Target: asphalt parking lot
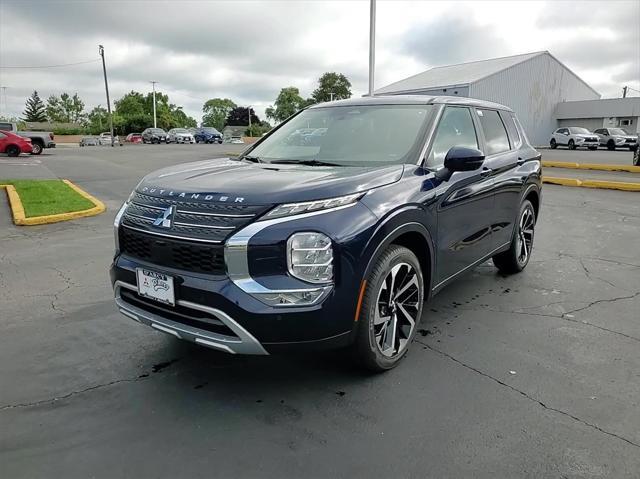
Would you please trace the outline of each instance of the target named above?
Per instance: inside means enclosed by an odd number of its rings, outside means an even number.
[[[532,262],[521,275],[502,278],[488,262],[439,294],[426,308],[419,335],[403,364],[387,374],[370,376],[352,367],[342,353],[238,358],[184,343],[133,322],[115,311],[107,271],[113,252],[112,220],[116,210],[145,173],[162,166],[225,155],[228,145],[147,145],[118,148],[82,148],[45,151],[37,168],[0,162],[0,177],[26,172],[70,179],[108,205],[104,215],[54,225],[18,228],[12,225],[4,195],[0,199],[0,477],[315,477],[639,478],[640,471],[640,203],[636,193],[545,185]],[[600,154],[627,156],[628,152],[568,152],[586,158]]]

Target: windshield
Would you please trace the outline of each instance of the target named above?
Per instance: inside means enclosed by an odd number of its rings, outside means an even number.
[[[164,134],[165,132],[164,130],[160,129],[154,129],[156,128],[149,130],[153,133],[160,134]]]
[[[203,128],[202,131],[207,133],[214,134],[219,134],[218,130],[214,129],[216,128],[209,127],[211,128]]]
[[[186,129],[182,128],[177,128],[172,131],[175,133],[188,133],[190,132]]]
[[[302,161],[324,162],[344,166],[358,166],[415,162],[432,105],[370,105],[368,106],[339,106],[314,108],[303,111],[283,125],[247,154],[251,157],[256,157],[265,162]]]
[[[579,127],[570,127],[569,129],[572,134],[591,134],[591,132],[585,128]]]
[[[629,134],[626,130],[619,128],[613,128],[609,130],[611,135],[629,135]]]

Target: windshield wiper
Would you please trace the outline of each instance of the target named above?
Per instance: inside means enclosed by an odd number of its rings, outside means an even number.
[[[273,160],[269,163],[276,164],[298,164],[312,166],[344,166],[336,163],[327,162],[315,159],[307,160],[285,159],[279,160]]]
[[[255,156],[243,155],[245,156],[240,157],[239,160],[245,160],[256,163],[263,163],[263,162],[259,157]]]

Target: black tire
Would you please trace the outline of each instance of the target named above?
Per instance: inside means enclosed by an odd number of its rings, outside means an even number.
[[[591,151],[596,150],[597,150],[597,147],[593,146],[588,148],[590,149],[588,150],[593,150]]]
[[[508,250],[492,257],[493,262],[500,272],[506,274],[513,274],[521,272],[527,265],[531,256],[534,240],[535,226],[536,220],[535,211],[531,202],[526,199],[521,205],[514,230],[512,241]],[[523,258],[523,250],[525,254]]]
[[[35,155],[39,155],[42,153],[43,149],[43,144],[38,141],[34,141],[36,142],[32,142],[32,149],[31,154]]]
[[[568,148],[571,150],[575,150],[576,148],[574,140],[570,139],[568,143]]]
[[[16,145],[10,145],[5,149],[5,153],[10,157],[18,157],[21,152],[20,148]]]
[[[413,252],[403,246],[391,245],[379,257],[366,279],[365,291],[358,320],[358,329],[352,351],[357,362],[371,371],[382,372],[391,369],[397,365],[405,355],[416,334],[422,312],[424,297],[424,281],[419,261]]]
[[[612,151],[615,150],[615,142],[613,140],[609,140],[607,143],[607,149]]]
[[[159,140],[157,139],[152,139],[151,142],[153,144],[158,144],[159,142]]]
[[[551,149],[555,149],[557,148],[557,144],[555,139],[552,138],[550,142],[550,147]]]

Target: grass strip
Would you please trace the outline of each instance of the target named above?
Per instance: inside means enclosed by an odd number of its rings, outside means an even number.
[[[0,184],[6,184],[13,185],[17,192],[24,208],[26,218],[81,211],[94,207],[93,203],[76,192],[61,180],[28,180],[0,179]]]

